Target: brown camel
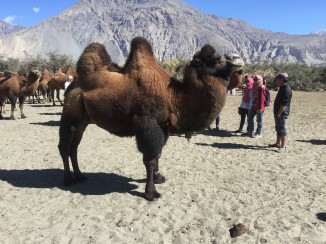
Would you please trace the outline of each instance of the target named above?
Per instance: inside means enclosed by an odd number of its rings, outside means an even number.
[[[34,94],[38,87],[41,74],[38,70],[32,70],[28,75],[26,80],[24,80],[17,74],[9,72],[5,72],[5,77],[0,82],[0,102],[8,98],[11,104],[11,114],[10,119],[15,119],[14,115],[14,111],[16,106],[17,98],[19,99],[19,106],[21,114],[21,118],[26,118],[23,112],[23,105],[25,100],[27,96]],[[4,118],[0,112],[0,119]]]
[[[169,133],[184,133],[203,130],[209,126],[223,107],[226,99],[226,89],[231,79],[233,86],[238,86],[242,79],[242,70],[243,62],[238,55],[220,55],[216,53],[214,48],[206,44],[193,58],[185,69],[183,81],[181,82],[171,77],[156,62],[151,45],[143,37],[137,37],[131,41],[131,50],[125,65],[122,69],[121,73],[113,72],[113,65],[110,57],[102,44],[94,43],[87,46],[81,55],[77,64],[78,79],[68,90],[65,98],[59,132],[60,138],[58,147],[63,160],[64,170],[64,184],[69,185],[75,182],[83,182],[87,178],[82,175],[78,165],[77,156],[77,149],[87,125],[93,123],[113,134],[121,137],[128,136],[135,136],[138,150],[142,153],[147,175],[145,191],[145,199],[153,200],[161,196],[156,190],[154,184],[164,183],[165,178],[159,171],[159,160],[162,149],[168,139]],[[69,157],[74,171],[74,178],[70,171]]]
[[[64,84],[68,79],[69,76],[72,76],[74,81],[76,80],[77,76],[76,72],[74,71],[70,65],[69,65],[65,73],[63,73],[61,68],[60,68],[55,72],[54,76],[48,83],[48,87],[49,87],[52,100],[54,106],[56,105],[54,99],[54,91],[56,91],[56,97],[62,106],[63,104],[63,103],[60,98],[60,90],[64,90],[65,88]]]
[[[48,84],[51,79],[53,78],[53,74],[46,68],[44,68],[42,72],[42,76],[41,76],[38,89],[41,94],[42,94],[43,98],[43,103],[46,103],[44,102],[49,101],[49,88]]]

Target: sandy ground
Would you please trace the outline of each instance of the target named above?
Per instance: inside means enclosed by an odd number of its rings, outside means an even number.
[[[326,243],[326,129],[326,93],[316,93],[294,92],[291,117],[287,120],[289,136],[288,153],[280,154],[266,146],[275,141],[272,107],[267,108],[264,118],[264,138],[251,138],[236,136],[230,133],[238,128],[239,118],[237,111],[241,95],[228,96],[226,106],[221,114],[221,131],[205,130],[188,142],[184,137],[172,136],[163,150],[160,162],[161,169],[167,178],[167,182],[156,187],[162,196],[158,201],[150,202],[143,199],[145,172],[141,154],[137,151],[134,138],[122,138],[116,137],[93,125],[88,126],[79,148],[80,169],[88,176],[88,182],[67,187],[63,187],[63,165],[57,148],[59,123],[62,107],[48,104],[25,104],[26,119],[21,119],[17,110],[15,122],[5,119],[0,122],[0,243],[69,243],[73,244],[88,243],[234,243]],[[238,223],[245,225],[248,231],[235,239],[230,237],[229,228]],[[272,91],[272,99],[277,94]],[[9,118],[8,110],[4,117]]]

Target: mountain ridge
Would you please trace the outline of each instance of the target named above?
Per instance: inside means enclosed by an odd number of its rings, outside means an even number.
[[[206,14],[186,3],[180,0],[116,0],[112,1],[104,0],[80,0],[75,5],[56,15],[31,27],[10,35],[0,37],[0,56],[7,57],[14,57],[22,59],[27,57],[39,55],[44,56],[51,50],[70,55],[76,60],[86,45],[92,42],[98,42],[104,44],[112,58],[116,62],[122,64],[128,54],[131,40],[136,36],[142,36],[146,38],[152,43],[155,54],[158,60],[167,60],[177,58],[188,59],[206,43],[213,45],[220,52],[238,52],[247,63],[251,62],[272,61],[288,63],[299,62],[316,65],[326,64],[326,36],[314,35],[290,35],[283,33],[277,33],[267,30],[259,29],[239,19],[225,18],[214,15]]]
[[[9,35],[13,33],[15,33],[26,28],[27,27],[25,27],[18,25],[14,25],[1,20],[0,21],[0,37],[2,36]]]

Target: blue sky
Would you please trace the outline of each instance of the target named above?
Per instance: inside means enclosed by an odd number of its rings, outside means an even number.
[[[275,32],[284,32],[290,34],[308,34],[313,31],[321,29],[326,29],[326,0],[246,0],[186,0],[184,1],[206,13],[213,14],[223,17],[241,19],[249,23],[258,28],[266,29]],[[17,24],[29,27],[37,23],[61,12],[70,6],[77,2],[77,0],[0,0],[0,19],[9,22],[13,24]]]

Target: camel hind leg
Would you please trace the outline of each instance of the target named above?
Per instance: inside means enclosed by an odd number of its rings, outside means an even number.
[[[63,106],[63,103],[60,98],[60,89],[57,89],[56,92],[58,101],[60,102],[61,106]]]
[[[11,120],[15,120],[14,113],[16,106],[17,100],[17,96],[13,95],[9,95],[8,99],[9,99],[11,106],[11,113],[10,118]]]
[[[61,157],[63,161],[64,171],[64,185],[67,186],[71,185],[74,181],[74,180],[71,173],[69,163],[69,158],[70,152],[73,136],[73,132],[71,129],[70,125],[66,119],[62,117],[60,122],[59,135],[59,144],[58,146]]]
[[[2,114],[5,113],[5,104],[6,98],[0,96],[0,120],[4,118],[3,117]]]
[[[59,143],[58,148],[63,161],[64,169],[64,185],[70,185],[75,182],[83,182],[87,177],[82,176],[81,172],[78,167],[77,154],[78,147],[89,120],[86,113],[81,96],[81,90],[77,88],[70,91],[66,96],[67,102],[63,109],[60,123],[59,134]],[[74,173],[74,178],[72,175],[69,164],[69,157],[70,157]]]
[[[60,136],[58,148],[63,161],[64,169],[64,185],[68,186],[73,183],[80,182],[87,180],[85,176],[82,175],[78,165],[77,153],[79,144],[82,138],[84,132],[88,124],[86,121],[78,125],[73,125],[76,123],[71,123],[68,118],[62,118],[60,123],[59,136]],[[72,175],[70,169],[69,161],[69,157],[70,157],[73,170],[74,174],[74,178]]]
[[[78,165],[78,161],[77,157],[78,147],[82,138],[84,132],[88,124],[87,121],[83,121],[76,129],[76,130],[73,134],[70,151],[70,157],[74,173],[75,181],[76,182],[80,183],[86,181],[87,179],[81,172]]]

